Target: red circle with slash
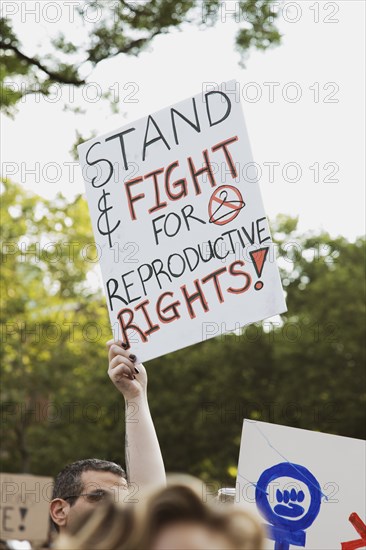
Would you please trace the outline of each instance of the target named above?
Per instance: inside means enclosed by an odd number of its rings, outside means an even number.
[[[240,192],[236,187],[229,185],[224,185],[217,188],[211,196],[208,209],[209,217],[209,222],[218,225],[224,225],[234,220],[245,205],[243,198]]]

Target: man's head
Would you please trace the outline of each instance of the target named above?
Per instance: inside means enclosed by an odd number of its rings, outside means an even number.
[[[121,492],[125,492],[128,488],[125,473],[121,466],[115,463],[103,460],[95,459],[85,459],[73,463],[65,467],[57,476],[55,481],[50,509],[51,520],[53,525],[57,531],[62,531],[68,528],[82,515],[86,512],[96,507],[103,499],[107,495],[112,495],[115,500],[120,500],[119,496]]]

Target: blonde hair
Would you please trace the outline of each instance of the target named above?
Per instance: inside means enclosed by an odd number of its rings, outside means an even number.
[[[252,515],[240,508],[233,505],[222,506],[214,496],[204,504],[203,497],[209,494],[207,487],[199,480],[190,476],[173,476],[166,488],[151,496],[144,504],[147,510],[147,515],[139,542],[140,546],[136,546],[133,550],[144,548],[149,549],[161,531],[168,526],[180,523],[195,523],[224,536],[230,542],[232,550],[263,550],[264,535],[260,524]]]
[[[101,505],[95,508],[95,510],[86,512],[67,534],[62,534],[56,539],[55,548],[58,550],[127,550],[130,548],[129,543],[130,538],[135,527],[136,519],[133,508],[129,506],[123,506],[116,503],[111,498],[106,500]]]
[[[121,506],[110,501],[99,507],[83,521],[73,534],[60,536],[56,544],[56,550],[149,550],[161,532],[168,526],[187,523],[194,523],[213,532],[225,537],[233,550],[262,550],[264,537],[262,529],[256,519],[245,511],[235,506],[221,506],[213,501],[205,504],[202,500],[202,490],[205,486],[198,480],[186,479],[173,478],[173,482],[163,489],[152,494],[141,502],[134,505]]]

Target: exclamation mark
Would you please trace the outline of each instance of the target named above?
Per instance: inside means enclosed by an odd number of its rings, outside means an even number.
[[[21,521],[24,522],[24,520],[28,510],[25,508],[20,508],[20,511]],[[25,529],[25,527],[24,523],[21,523],[23,524],[19,525],[19,530],[24,531]]]
[[[270,247],[264,247],[253,251],[249,252],[257,275],[260,279],[263,269],[264,265]],[[257,281],[254,286],[255,290],[260,290],[263,288],[264,284],[262,281]]]

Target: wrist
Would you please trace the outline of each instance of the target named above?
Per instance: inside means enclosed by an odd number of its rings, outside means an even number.
[[[146,391],[142,390],[141,391],[136,393],[123,395],[125,402],[126,406],[129,404],[133,403],[142,406],[148,405],[147,395]]]

